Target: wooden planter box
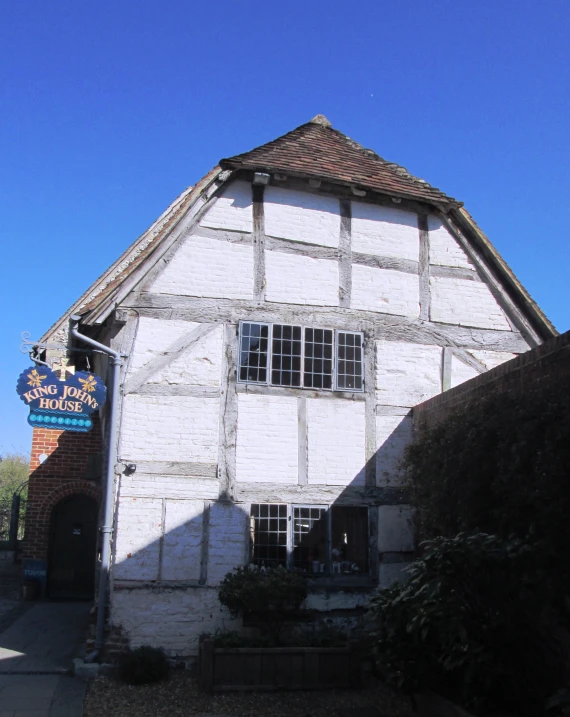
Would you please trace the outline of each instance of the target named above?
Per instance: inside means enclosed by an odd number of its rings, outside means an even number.
[[[202,690],[210,692],[343,688],[356,687],[360,685],[361,667],[360,657],[352,647],[328,648],[287,647],[283,648],[215,648],[213,640],[207,639],[202,642],[200,648],[200,683]]]

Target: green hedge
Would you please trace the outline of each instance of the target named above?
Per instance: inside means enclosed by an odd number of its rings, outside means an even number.
[[[570,594],[570,562],[566,556],[570,541],[570,382],[567,378],[556,384],[545,379],[544,383],[529,390],[521,388],[517,395],[490,393],[487,397],[473,401],[431,429],[421,431],[407,451],[404,461],[417,513],[419,539],[443,536],[452,537],[461,532],[469,533],[486,532],[506,538],[512,535],[529,538],[537,546],[539,561],[552,585],[552,593]]]

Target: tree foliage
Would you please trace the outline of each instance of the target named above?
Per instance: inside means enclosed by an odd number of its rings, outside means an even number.
[[[409,582],[380,592],[371,605],[372,632],[378,666],[390,683],[410,693],[427,690],[439,691],[466,707],[481,710],[481,714],[499,708],[517,715],[542,715],[546,701],[559,687],[563,678],[563,660],[561,651],[551,642],[543,583],[536,572],[534,550],[525,542],[515,538],[505,541],[486,533],[471,536],[441,537],[427,543],[423,554],[409,569]]]
[[[29,462],[27,457],[23,453],[13,452],[0,455],[0,502],[9,502],[16,489],[23,483],[28,480],[29,474]]]

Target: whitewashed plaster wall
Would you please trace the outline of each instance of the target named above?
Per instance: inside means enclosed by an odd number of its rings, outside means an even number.
[[[113,592],[111,598],[111,622],[122,628],[130,640],[131,647],[135,648],[144,644],[163,648],[171,656],[197,656],[200,635],[206,633],[214,633],[218,630],[235,630],[241,628],[241,622],[232,618],[219,602],[215,588],[204,587],[185,590],[175,589],[158,591],[146,589],[120,589]]]
[[[130,394],[124,398],[120,449],[119,453],[122,459],[137,461],[181,461],[216,462],[218,451],[219,398],[207,398],[188,396],[159,396]]]
[[[396,486],[400,484],[402,479],[400,465],[406,446],[412,441],[412,415],[378,415],[376,419],[376,439],[377,443],[376,456],[376,485],[381,486]]]
[[[431,264],[475,270],[474,266],[463,249],[439,219],[430,215],[428,218],[429,240],[430,245],[429,258]]]
[[[376,344],[376,395],[379,404],[383,405],[411,407],[440,393],[442,389],[442,348],[437,346],[378,340]]]
[[[264,199],[265,233],[269,236],[307,243],[334,247],[338,247],[339,241],[340,218],[339,203],[338,199],[283,188],[268,186],[265,191]]]
[[[201,236],[197,233],[186,239],[173,258],[149,289],[153,293],[186,296],[239,299],[253,299],[253,251],[251,246],[232,243]]]
[[[430,281],[431,300],[430,315],[430,320],[450,324],[509,331],[511,327],[505,314],[495,299],[487,285],[482,282],[448,277],[431,276]]]
[[[365,480],[365,407],[363,402],[307,399],[308,478],[308,483],[314,485],[363,485]]]
[[[159,355],[173,343],[184,335],[198,327],[199,323],[180,320],[161,320],[142,316],[139,320],[136,332],[136,340],[130,352],[127,376],[130,376]]]
[[[284,253],[277,251],[266,251],[265,256],[266,284],[266,300],[273,302],[327,306],[338,306],[339,300],[339,275],[338,262],[324,259],[317,259],[310,257]]]
[[[297,399],[293,397],[238,394],[238,416],[236,458],[236,481],[241,482],[253,482],[285,484],[298,484],[298,420]]]
[[[419,258],[419,236],[417,215],[412,213],[386,207],[353,201],[352,206],[352,250],[361,253],[412,260],[417,262]]]
[[[475,377],[481,373],[471,366],[468,365],[460,359],[455,356],[452,356],[451,363],[451,386],[452,388]]]
[[[483,350],[470,350],[469,353],[473,355],[478,360],[489,370],[503,363],[516,357],[518,354],[507,352],[502,352]]]
[[[419,315],[419,283],[417,275],[389,269],[382,269],[354,264],[352,268],[352,288],[351,307],[355,309],[406,316],[416,319]]]
[[[202,226],[241,232],[251,232],[253,224],[252,211],[252,187],[248,182],[240,181],[235,181],[225,186],[220,197],[216,199],[213,207],[209,209],[200,222]]]

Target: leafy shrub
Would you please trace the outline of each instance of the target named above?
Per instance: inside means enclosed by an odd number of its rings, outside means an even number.
[[[149,646],[142,646],[121,656],[119,663],[119,676],[121,680],[129,684],[137,685],[159,681],[166,678],[169,672],[169,664],[166,656],[162,650]]]
[[[332,625],[322,624],[312,624],[308,626],[296,627],[289,632],[285,632],[276,640],[271,634],[249,635],[236,631],[220,631],[213,635],[214,645],[219,648],[231,648],[252,647],[267,648],[280,646],[301,647],[341,647],[347,644],[347,636],[345,631]]]
[[[491,535],[479,534],[471,536],[459,535],[452,539],[440,537],[424,544],[425,553],[408,568],[409,582],[382,591],[372,600],[370,613],[375,654],[379,669],[390,683],[409,693],[428,689],[438,691],[468,708],[501,709],[535,717],[560,684],[562,664],[561,656],[552,650],[544,632],[541,587],[535,580],[532,568],[534,559],[532,547],[520,540],[503,541]]]
[[[562,689],[547,701],[547,713],[548,717],[570,717],[570,689]]]
[[[307,581],[302,575],[290,572],[281,567],[273,569],[262,569],[252,566],[239,566],[225,576],[218,590],[219,600],[230,612],[235,617],[242,617],[251,613],[257,613],[262,619],[262,629],[276,640],[278,640],[287,617],[299,609],[307,594]]]

